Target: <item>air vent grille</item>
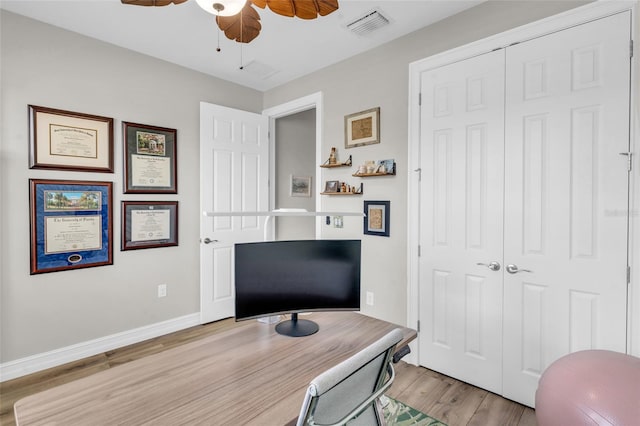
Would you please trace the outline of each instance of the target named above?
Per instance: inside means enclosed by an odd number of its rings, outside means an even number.
[[[243,70],[248,73],[260,78],[264,80],[269,78],[280,71],[276,69],[267,64],[257,61],[253,60],[243,66]]]
[[[374,10],[369,12],[365,15],[355,20],[347,25],[347,28],[357,35],[363,35],[368,34],[381,28],[389,24],[389,20],[378,11]]]

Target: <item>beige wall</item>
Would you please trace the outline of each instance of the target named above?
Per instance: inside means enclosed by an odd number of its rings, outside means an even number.
[[[387,44],[266,92],[263,105],[267,108],[319,91],[323,91],[324,109],[324,138],[322,151],[328,153],[331,146],[339,146],[339,155],[345,158],[352,153],[355,166],[363,161],[393,158],[397,161],[397,176],[391,177],[360,179],[351,177],[353,170],[324,168],[320,180],[339,180],[364,183],[364,195],[360,197],[322,197],[322,210],[363,211],[363,200],[391,200],[390,238],[362,235],[362,218],[345,217],[343,231],[323,225],[323,237],[340,237],[363,238],[362,303],[364,313],[400,324],[405,324],[407,303],[407,175],[408,135],[408,89],[409,63],[578,6],[585,2],[527,1],[497,1],[483,4]],[[344,150],[344,115],[379,106],[381,110],[381,143]],[[367,291],[374,293],[374,306],[368,306],[364,303]]]
[[[1,21],[2,125],[0,187],[1,192],[0,219],[1,298],[1,363],[198,312],[199,300],[199,102],[204,101],[256,112],[261,112],[262,93],[252,90],[6,12],[1,12]],[[29,276],[29,251],[28,178],[114,181],[113,265]],[[28,168],[28,104],[113,117],[115,134],[115,174],[33,170]],[[177,129],[178,195],[123,195],[121,121],[128,121]],[[121,252],[120,247],[120,200],[179,200],[179,246]],[[157,299],[155,290],[160,283],[168,284],[168,297]]]

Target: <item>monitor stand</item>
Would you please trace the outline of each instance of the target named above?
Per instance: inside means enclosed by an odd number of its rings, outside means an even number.
[[[310,335],[316,333],[319,329],[318,324],[310,320],[298,319],[298,313],[293,313],[290,320],[288,320],[278,323],[275,328],[276,332],[283,335],[294,337],[301,337]]]

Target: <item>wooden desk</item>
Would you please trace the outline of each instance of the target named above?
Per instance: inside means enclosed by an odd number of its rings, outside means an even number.
[[[315,313],[305,317],[320,324],[319,332],[311,336],[295,338],[278,335],[272,325],[251,321],[240,327],[101,372],[22,399],[15,404],[15,417],[18,425],[161,425],[197,424],[218,425],[282,425],[297,417],[309,382],[317,375],[367,346],[397,326],[353,312]],[[402,327],[405,337],[398,347],[416,338],[416,331]]]

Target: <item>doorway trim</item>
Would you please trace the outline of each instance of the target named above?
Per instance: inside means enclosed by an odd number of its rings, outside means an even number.
[[[276,119],[284,117],[315,108],[315,119],[316,123],[315,127],[315,164],[321,164],[322,133],[323,113],[323,96],[322,92],[317,92],[312,94],[263,110],[262,114],[268,116],[269,120],[269,142],[270,146],[269,165],[269,206],[275,206],[275,162],[276,128],[275,123]],[[316,216],[315,227],[315,234],[317,239],[321,234],[321,218]],[[321,193],[321,185],[316,172],[314,182],[315,194]],[[321,202],[320,197],[316,197],[315,210],[321,212]],[[273,233],[273,228],[268,232]]]
[[[408,176],[408,200],[407,274],[408,278],[407,295],[407,327],[419,329],[419,253],[420,183],[421,175],[430,171],[420,169],[420,91],[420,77],[423,72],[525,41],[621,12],[631,10],[632,14],[632,37],[638,33],[635,1],[620,1],[618,2],[595,2],[549,17],[413,62],[409,64],[409,102],[408,157],[409,161]],[[628,292],[628,317],[627,352],[640,357],[640,273],[632,272]],[[639,271],[640,261],[636,260],[640,251],[640,215],[634,214],[630,218],[628,253],[628,263],[632,271]],[[640,167],[636,159],[636,166],[632,170],[629,195],[630,199],[631,212],[637,212],[640,207]],[[633,124],[632,119],[630,133],[630,151],[636,153],[635,141],[636,136],[640,131],[640,123]],[[639,55],[635,54],[632,59],[632,70],[631,93],[635,93],[638,77],[635,64]],[[417,342],[412,345],[415,349],[415,354],[407,360],[417,364],[419,346]],[[637,117],[638,112],[632,96],[630,108],[632,117]]]

